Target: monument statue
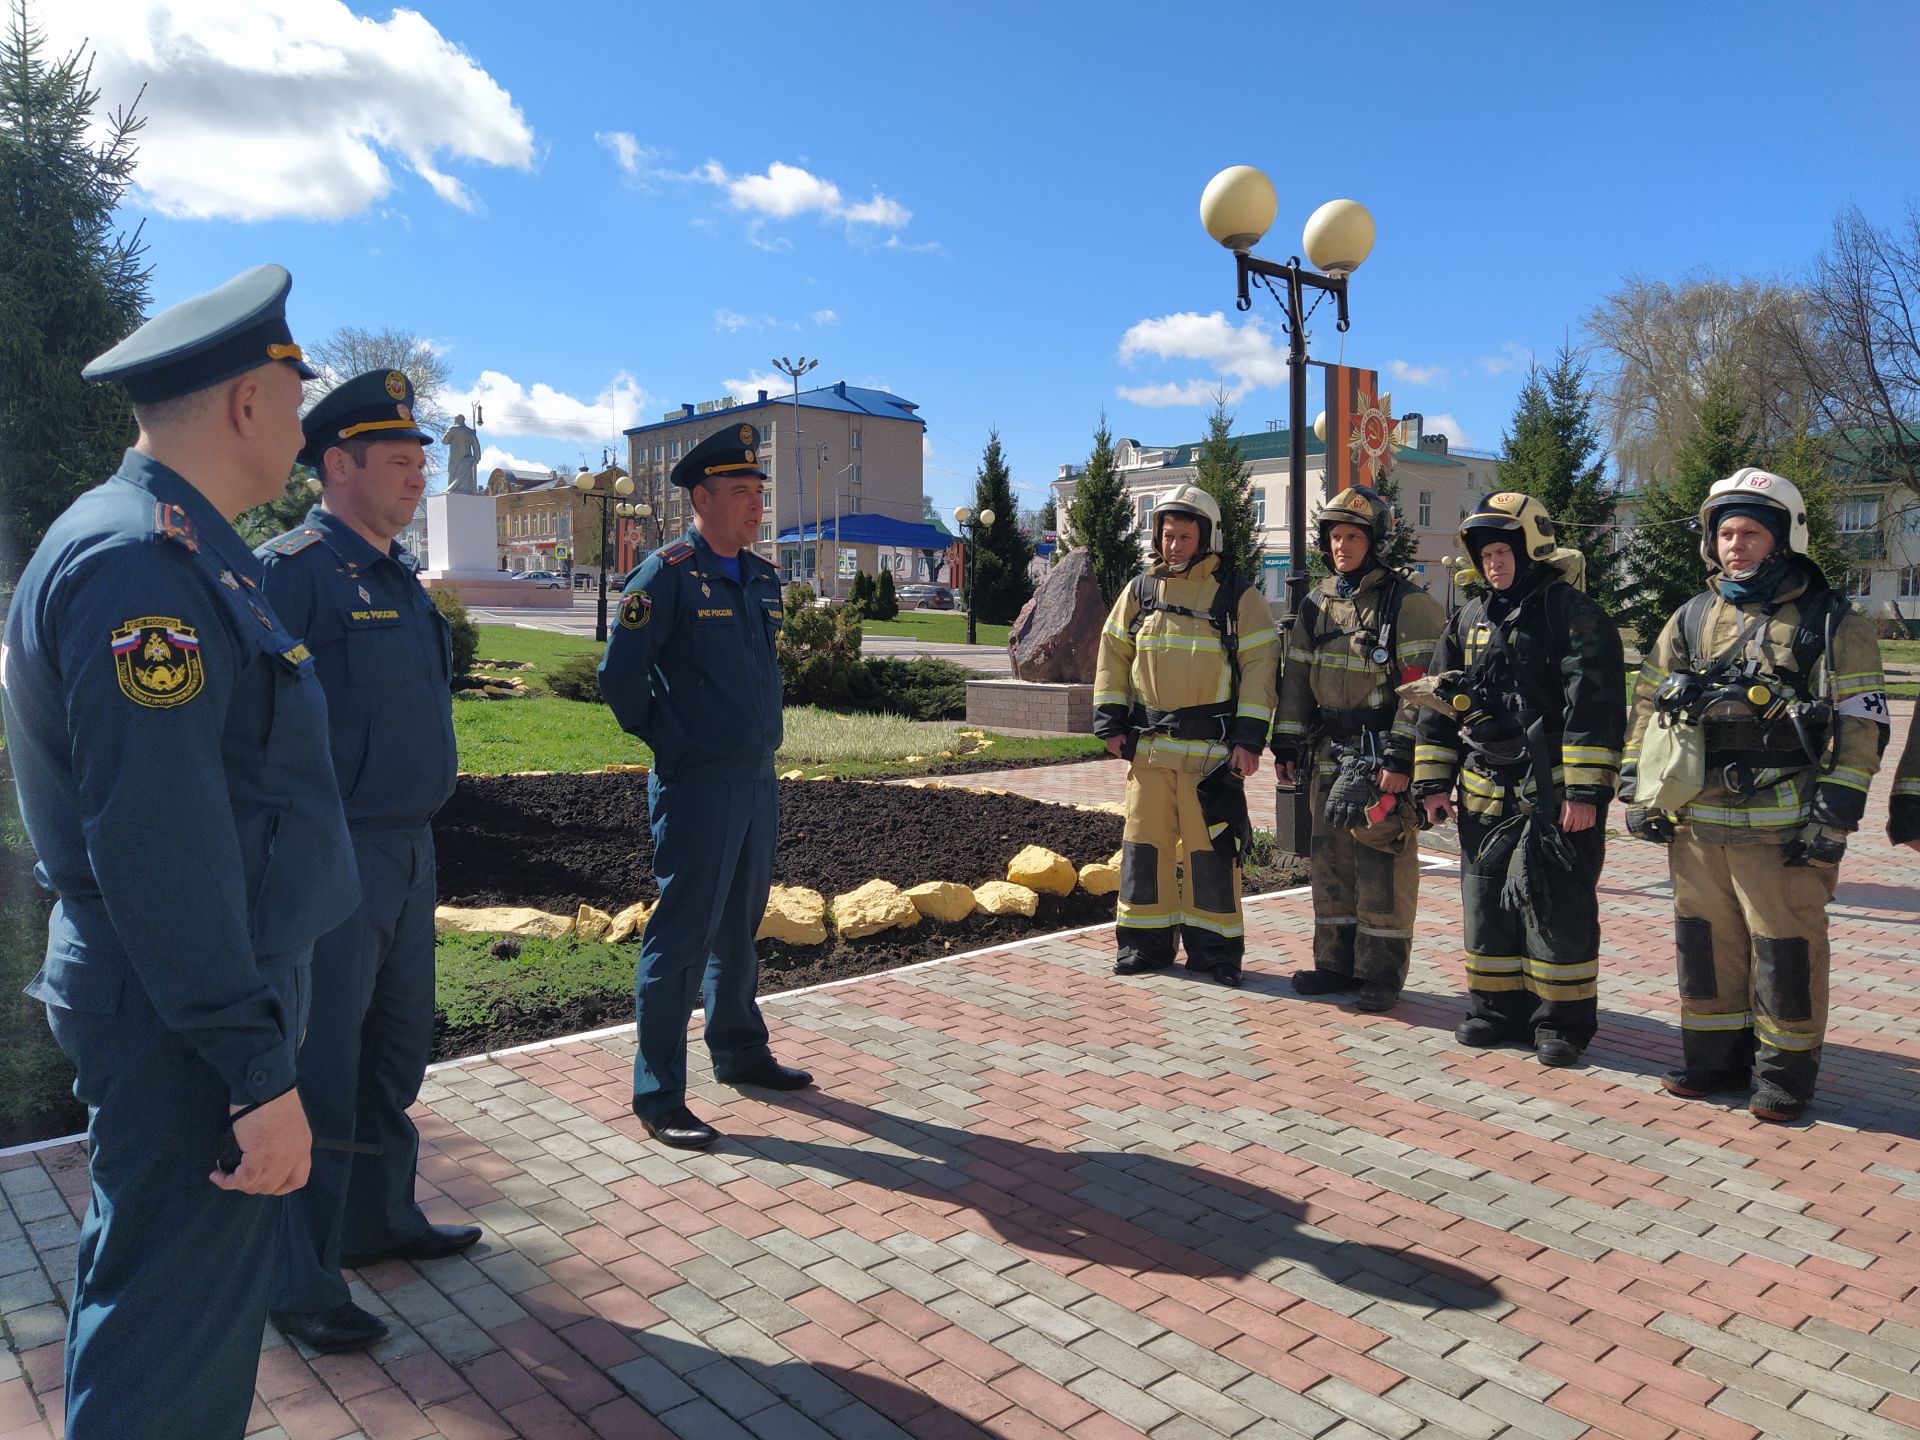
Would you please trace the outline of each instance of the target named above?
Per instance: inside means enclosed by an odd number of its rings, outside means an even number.
[[[443,438],[447,447],[448,493],[465,494],[477,494],[477,469],[480,453],[480,447],[476,431],[467,425],[463,414],[458,416]]]

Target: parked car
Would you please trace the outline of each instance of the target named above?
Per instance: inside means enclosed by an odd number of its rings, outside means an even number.
[[[532,583],[538,588],[565,588],[566,581],[556,572],[541,570],[516,573],[512,578]]]
[[[917,583],[900,586],[896,593],[897,602],[903,608],[951,610],[955,608],[956,603],[954,590],[949,586],[941,584]]]

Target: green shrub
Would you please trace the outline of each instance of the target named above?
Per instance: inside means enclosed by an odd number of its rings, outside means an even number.
[[[862,710],[900,716],[919,721],[957,720],[966,717],[966,685],[973,672],[945,660],[920,658],[907,660],[877,659],[863,661],[863,682],[854,698]]]
[[[470,674],[478,654],[479,642],[478,626],[470,619],[466,608],[456,592],[446,587],[436,587],[429,592],[435,606],[447,621],[451,630],[452,674],[456,679]]]
[[[860,657],[862,637],[860,614],[850,605],[834,608],[815,608],[813,590],[804,584],[793,584],[786,592],[784,620],[777,647],[786,705],[813,705],[842,710],[852,708],[863,679]]]
[[[858,571],[851,585],[845,607],[866,618],[878,618],[875,609],[876,586],[872,576],[863,571]]]
[[[874,600],[869,610],[870,617],[882,621],[890,621],[898,618],[899,610],[894,577],[891,569],[884,569],[879,576]]]
[[[544,687],[554,695],[567,700],[593,704],[602,702],[597,660],[592,655],[575,655],[563,659],[548,670],[544,677]]]

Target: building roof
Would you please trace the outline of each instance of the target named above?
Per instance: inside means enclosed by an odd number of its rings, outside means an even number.
[[[908,421],[924,426],[926,422],[917,415],[918,405],[888,391],[848,385],[843,381],[832,385],[799,392],[799,404],[805,408]],[[630,427],[623,433],[631,435],[682,424],[688,419],[728,417],[776,406],[793,407],[793,394],[780,395],[760,390],[757,399],[702,412],[694,405],[683,405],[681,413],[650,424]]]
[[[505,493],[514,494],[566,486],[571,483],[556,470],[533,471],[498,468],[489,471],[487,478],[489,486],[496,475],[505,478]]]
[[[783,532],[775,539],[779,544],[807,543],[822,538],[840,543],[869,544],[905,549],[944,550],[954,542],[951,535],[933,525],[905,521],[883,515],[860,513],[823,521],[819,525],[809,524]]]
[[[1230,438],[1238,446],[1243,462],[1289,458],[1290,434],[1289,430],[1264,430]],[[1395,446],[1396,463],[1444,466],[1460,466],[1462,462],[1451,457],[1404,446]],[[1143,447],[1170,451],[1165,465],[1170,468],[1196,464],[1200,444],[1188,444],[1175,447]],[[1324,443],[1309,432],[1306,449],[1308,457],[1325,454]]]

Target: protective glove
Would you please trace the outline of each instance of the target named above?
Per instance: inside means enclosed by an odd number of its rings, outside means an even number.
[[[1816,822],[1808,822],[1782,847],[1787,867],[1805,867],[1824,869],[1836,867],[1844,856],[1849,832],[1836,827]]]
[[[1629,834],[1636,838],[1661,845],[1671,844],[1676,832],[1673,819],[1667,812],[1630,805],[1625,812],[1625,824]]]
[[[1297,742],[1290,740],[1283,740],[1276,737],[1271,742],[1269,748],[1276,764],[1281,766],[1298,763],[1300,748]]]
[[[1364,755],[1351,753],[1341,756],[1328,792],[1324,812],[1326,824],[1333,829],[1348,829],[1363,823],[1366,809],[1374,798],[1372,778],[1377,766]]]

